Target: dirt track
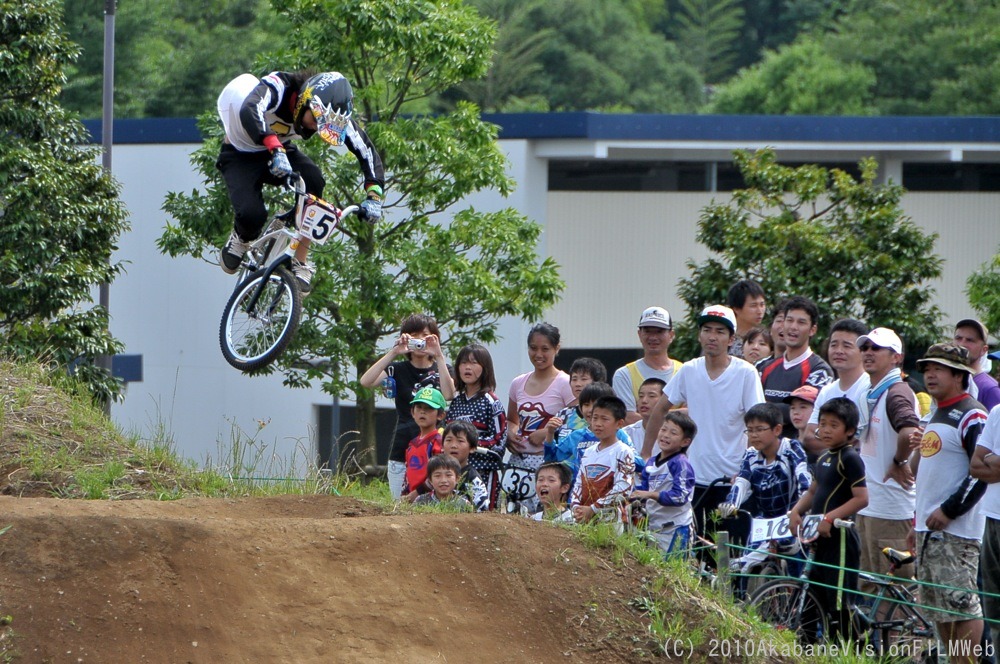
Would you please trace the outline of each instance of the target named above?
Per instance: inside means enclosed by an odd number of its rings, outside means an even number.
[[[15,662],[397,662],[596,662],[635,661],[645,651],[645,634],[627,601],[641,593],[635,576],[605,563],[564,530],[505,515],[383,514],[354,500],[323,496],[240,499],[189,499],[172,502],[66,500],[0,497],[0,526],[14,526],[0,538],[0,615],[12,615]]]

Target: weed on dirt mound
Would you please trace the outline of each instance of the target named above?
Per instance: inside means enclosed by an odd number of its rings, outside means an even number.
[[[0,362],[0,494],[20,496],[48,496],[98,498],[167,498],[207,488],[204,484],[210,477],[196,472],[193,466],[178,459],[167,445],[145,445],[122,434],[71,380],[52,375],[39,366]]]

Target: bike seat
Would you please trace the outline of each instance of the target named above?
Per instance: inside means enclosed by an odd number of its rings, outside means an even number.
[[[887,547],[882,550],[883,555],[893,563],[897,567],[909,564],[915,561],[915,557],[910,551],[902,551],[896,550],[890,547]]]

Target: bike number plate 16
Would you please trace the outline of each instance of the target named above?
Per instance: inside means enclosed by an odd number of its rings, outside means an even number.
[[[753,518],[751,526],[750,543],[755,543],[787,538],[796,535],[789,530],[789,520],[787,515],[773,518]],[[803,541],[810,541],[816,538],[818,534],[818,526],[823,517],[819,515],[810,515],[802,518],[801,537]]]
[[[313,201],[308,201],[303,212],[302,234],[308,237],[313,242],[319,244],[325,243],[339,223],[339,219],[336,212]]]
[[[535,476],[534,471],[515,467],[507,467],[503,472],[501,476],[501,487],[511,500],[523,500],[532,497],[535,493]]]

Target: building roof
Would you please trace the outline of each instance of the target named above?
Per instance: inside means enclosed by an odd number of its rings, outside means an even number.
[[[608,114],[592,112],[484,114],[484,119],[500,126],[500,139],[532,140],[537,144],[535,155],[553,159],[729,159],[733,149],[773,147],[785,154],[799,154],[806,160],[822,154],[825,159],[853,159],[879,152],[904,153],[909,161],[1000,161],[1000,117],[859,117]],[[114,122],[114,142],[121,144],[162,143],[198,143],[202,140],[194,118],[166,118],[162,119],[121,119]],[[101,125],[98,119],[83,122],[98,144],[101,140]]]

